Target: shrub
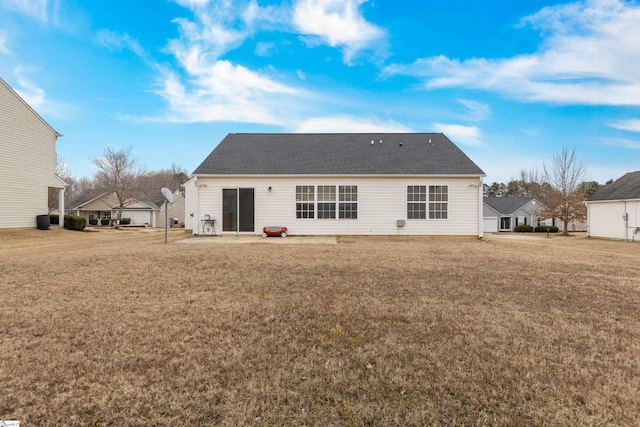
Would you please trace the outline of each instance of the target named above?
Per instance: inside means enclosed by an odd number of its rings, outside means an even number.
[[[64,227],[65,229],[81,231],[85,229],[86,225],[86,219],[78,216],[68,214],[64,216]]]
[[[108,218],[102,218],[100,221],[101,225],[105,226],[109,224],[110,219]]]
[[[516,226],[514,229],[515,232],[531,232],[533,231],[533,227],[530,225],[526,224],[523,224]]]
[[[557,233],[559,230],[557,226],[537,226],[534,231],[537,232],[546,232]]]
[[[89,222],[90,225],[95,226],[98,224],[98,219],[90,219]]]
[[[131,218],[121,218],[119,222],[120,225],[130,225],[131,221]]]
[[[51,225],[59,225],[59,215],[57,214],[49,214],[50,222]]]

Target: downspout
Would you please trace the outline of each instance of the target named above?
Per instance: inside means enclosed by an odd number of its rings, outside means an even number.
[[[479,177],[478,194],[478,235],[479,239],[483,239],[483,180],[482,176]]]
[[[628,220],[627,203],[628,202],[624,201],[624,210],[623,217],[625,224],[625,242],[628,242],[628,228],[629,230],[628,224]]]
[[[197,175],[194,180],[194,210],[192,220],[192,234],[197,236],[198,232],[198,228],[199,206],[199,193]]]
[[[59,208],[58,206],[59,214],[59,227],[64,227],[64,212],[65,206],[64,199],[64,195],[66,188],[67,183],[64,188],[59,189]]]

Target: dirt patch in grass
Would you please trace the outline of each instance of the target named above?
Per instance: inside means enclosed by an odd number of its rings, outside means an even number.
[[[162,234],[136,231],[84,233],[54,230],[0,230],[0,374],[3,391],[0,395],[0,419],[16,419],[27,425],[474,425],[634,425],[640,400],[640,245],[581,238],[525,241],[455,238],[340,237],[337,244],[276,245],[262,244],[176,244],[186,234],[172,231],[167,245]]]

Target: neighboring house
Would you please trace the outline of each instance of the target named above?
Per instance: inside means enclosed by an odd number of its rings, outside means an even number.
[[[483,229],[485,232],[512,231],[517,226],[523,224],[527,224],[535,227],[539,225],[555,225],[555,219],[543,221],[539,220],[536,211],[545,206],[538,198],[526,197],[485,197],[483,200]]]
[[[195,234],[208,234],[215,224],[217,234],[238,233],[261,234],[264,226],[287,226],[290,235],[482,235],[482,183],[485,173],[442,133],[390,134],[364,133],[359,134],[229,134],[196,169],[185,186],[187,228]],[[213,225],[206,218],[216,221]]]
[[[587,221],[576,220],[572,220],[568,225],[567,230],[570,232],[587,232]],[[564,229],[564,222],[559,218],[557,218],[555,224],[561,231]]]
[[[99,190],[85,190],[69,204],[67,212],[84,218],[88,221],[115,218],[120,207],[115,192],[106,192]],[[160,189],[149,194],[128,200],[122,210],[121,218],[130,218],[130,225],[157,227],[164,227],[164,220],[165,216],[164,209],[165,200]],[[174,194],[174,203],[169,205],[168,216],[175,221],[169,224],[184,223],[184,197],[177,190]]]
[[[588,236],[606,238],[626,240],[640,240],[640,171],[628,173],[612,183],[608,185],[588,199],[586,203],[587,208]]]
[[[165,227],[165,203],[168,208],[167,215],[170,227],[178,226],[183,227],[185,223],[185,199],[183,193],[177,190],[173,192],[174,203],[167,203],[165,198],[160,189],[149,193],[146,199],[150,201],[160,208],[154,212],[155,218],[151,219],[155,227]]]
[[[0,78],[0,198],[0,228],[36,227],[37,223],[36,216],[48,214],[48,188],[57,188],[59,192],[59,211],[64,212],[64,192],[65,184],[56,174],[56,143],[61,134],[57,132],[36,113],[5,81]],[[62,220],[59,226],[63,226]]]

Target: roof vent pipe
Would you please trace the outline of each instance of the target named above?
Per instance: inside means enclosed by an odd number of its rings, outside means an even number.
[[[374,140],[371,140],[371,145],[374,145]]]
[[[382,140],[381,138],[379,142],[380,142],[380,143],[381,145],[383,141]]]

